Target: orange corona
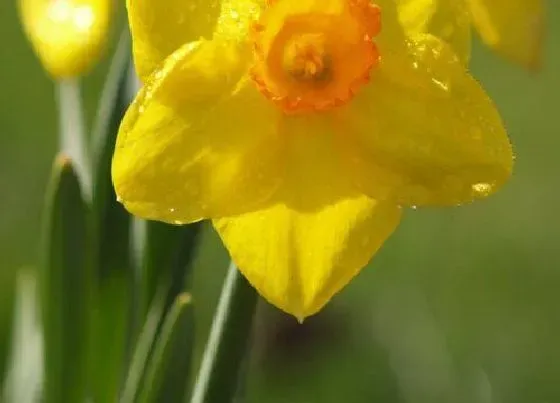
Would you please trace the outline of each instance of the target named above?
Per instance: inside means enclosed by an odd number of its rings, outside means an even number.
[[[261,93],[287,113],[306,113],[327,110],[348,102],[360,87],[368,81],[371,70],[376,66],[379,60],[379,52],[373,40],[381,29],[381,12],[379,7],[368,0],[272,0],[253,27],[252,36],[255,55],[255,62],[251,69],[251,76]]]

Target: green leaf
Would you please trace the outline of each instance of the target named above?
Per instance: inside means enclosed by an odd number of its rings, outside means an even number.
[[[143,232],[140,248],[141,271],[140,278],[140,307],[151,307],[148,313],[140,312],[141,318],[146,320],[136,350],[133,363],[128,375],[123,398],[124,402],[138,401],[139,393],[143,394],[142,399],[148,399],[147,395],[160,394],[157,385],[143,392],[136,389],[146,384],[144,369],[152,359],[153,349],[157,349],[155,342],[148,344],[148,338],[155,313],[154,308],[158,309],[159,317],[151,336],[154,340],[161,340],[161,337],[168,337],[161,332],[169,332],[168,318],[178,313],[169,311],[176,307],[178,297],[186,286],[189,271],[197,244],[198,235],[200,231],[200,223],[183,226],[176,226],[153,221],[141,221]],[[164,384],[169,396],[184,395],[187,375],[190,364],[190,352],[192,348],[192,337],[184,337],[179,344],[182,351],[182,356],[173,358],[169,364],[174,370],[150,375],[152,383]],[[186,318],[179,321],[177,332],[185,332],[189,325],[181,323],[190,320]],[[173,382],[182,377],[181,381],[178,385]],[[148,350],[148,345],[153,348]],[[163,363],[157,365],[168,365]]]
[[[62,155],[55,160],[48,194],[45,231],[43,235],[44,253],[40,280],[44,337],[44,368],[43,403],[73,403],[85,401],[86,393],[86,380],[87,346],[91,308],[91,269],[89,262],[87,239],[87,208],[83,201],[79,182],[70,160]]]
[[[4,265],[4,266],[0,268],[0,282],[1,286],[0,297],[0,385],[3,378],[4,380],[6,368],[10,365],[7,361],[10,345],[12,342],[13,332],[12,325],[13,321],[15,298],[18,296],[15,294],[16,284],[15,271],[10,269]]]
[[[225,403],[233,401],[236,395],[241,371],[248,346],[252,329],[253,318],[258,298],[256,291],[239,272],[232,261],[225,279],[220,298],[202,360],[201,367],[194,388],[191,399],[191,403]]]
[[[187,382],[191,363],[193,339],[194,317],[191,305],[191,296],[187,293],[182,293],[177,296],[171,308],[166,316],[162,327],[153,349],[152,355],[148,365],[137,402],[141,403],[164,402],[183,402],[185,398]]]
[[[175,299],[185,288],[191,264],[197,245],[198,236],[201,232],[201,224],[197,223],[181,226],[176,226],[154,221],[146,221],[146,233],[142,253],[143,305],[146,307],[150,305],[157,289],[165,286],[167,293],[163,316],[165,315]]]
[[[94,172],[92,202],[94,266],[96,281],[95,305],[96,315],[94,322],[94,341],[91,352],[90,380],[93,400],[97,402],[115,402],[118,398],[128,352],[128,340],[131,335],[131,326],[133,270],[130,248],[130,235],[131,217],[116,199],[111,180],[111,161],[119,126],[130,100],[129,76],[130,68],[130,39],[127,29],[122,35],[113,59],[103,91],[93,133]]]
[[[164,306],[165,296],[163,289],[159,289],[148,313],[142,329],[138,338],[126,378],[121,399],[120,400],[121,403],[132,403],[136,401],[144,376],[149,359],[160,324]]]
[[[17,273],[16,283],[14,288],[15,296],[14,320],[11,347],[9,357],[9,367],[3,384],[3,388],[0,400],[5,403],[19,403],[39,401],[43,379],[43,333],[41,328],[39,311],[40,305],[37,300],[39,296],[37,289],[37,270],[29,268],[21,268]]]

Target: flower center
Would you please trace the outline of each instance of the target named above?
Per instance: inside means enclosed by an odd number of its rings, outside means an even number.
[[[373,39],[380,31],[380,8],[367,0],[269,0],[269,5],[253,28],[253,38],[255,53],[255,62],[251,69],[251,76],[261,93],[287,113],[305,113],[327,110],[348,102],[360,87],[368,82],[371,69],[378,64],[379,54]]]
[[[286,46],[283,57],[283,68],[297,81],[313,83],[317,85],[324,84],[330,79],[331,65],[330,58],[325,47],[324,39],[321,35],[313,34],[305,34],[291,40]]]

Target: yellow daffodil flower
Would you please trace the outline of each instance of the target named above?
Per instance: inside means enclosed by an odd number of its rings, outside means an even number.
[[[20,12],[24,29],[34,49],[47,72],[54,78],[68,78],[78,76],[84,73],[97,62],[107,43],[112,4],[112,0],[19,0]]]
[[[127,6],[133,36],[135,63],[144,85],[121,124],[112,167],[113,180],[119,199],[130,212],[145,218],[180,224],[210,218],[240,270],[267,301],[301,319],[318,311],[367,264],[401,220],[401,207],[417,205],[456,205],[489,195],[507,180],[512,170],[512,150],[496,108],[450,47],[437,37],[402,29],[394,0],[214,0],[170,0],[160,4],[149,0],[129,0]]]
[[[468,26],[472,23],[477,30],[484,43],[506,58],[522,65],[529,69],[537,69],[541,64],[544,23],[544,5],[542,0],[396,0],[399,4],[400,18],[412,32],[430,32],[449,42],[461,58],[467,62],[470,51],[470,43],[471,37]]]

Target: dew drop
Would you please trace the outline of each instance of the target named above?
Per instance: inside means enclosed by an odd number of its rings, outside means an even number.
[[[492,190],[493,186],[492,184],[488,183],[479,183],[472,185],[472,190],[481,196],[486,196],[490,194]]]
[[[448,84],[434,78],[432,78],[432,82],[445,91],[449,91],[449,86]]]

